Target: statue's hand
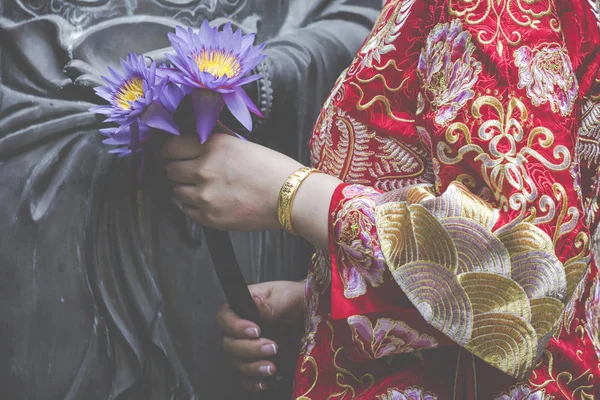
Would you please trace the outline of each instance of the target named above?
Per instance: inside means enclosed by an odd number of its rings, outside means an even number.
[[[240,373],[242,386],[246,391],[259,392],[266,389],[268,378],[275,375],[277,366],[271,361],[266,359],[273,357],[280,351],[278,344],[271,340],[261,337],[262,333],[260,329],[255,323],[242,319],[234,313],[228,305],[224,304],[217,314],[217,325],[224,335],[223,340],[224,351],[232,357],[233,365]],[[285,281],[275,281],[250,285],[249,288],[262,319],[266,323],[286,327],[291,331],[294,323],[301,321],[304,309],[304,283]],[[291,333],[287,332],[288,338]]]
[[[64,68],[65,74],[72,80],[75,85],[92,88],[104,85],[104,83],[100,76],[99,72],[91,65],[84,61],[75,59],[66,64]]]

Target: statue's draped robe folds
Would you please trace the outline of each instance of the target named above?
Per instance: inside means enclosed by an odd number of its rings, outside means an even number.
[[[600,398],[600,278],[591,251],[598,245],[594,235],[598,219],[598,160],[600,153],[600,1],[497,0],[389,0],[375,28],[326,101],[311,140],[311,160],[316,167],[343,180],[331,201],[329,254],[317,253],[308,277],[306,332],[295,383],[296,399],[460,400],[589,399]]]
[[[101,101],[91,89],[110,65],[131,51],[146,53],[168,47],[167,34],[178,24],[198,26],[205,17],[222,24],[228,20],[248,31],[257,31],[259,41],[268,41],[268,59],[260,67],[265,78],[249,90],[266,116],[253,137],[300,159],[308,160],[306,142],[323,100],[343,67],[349,63],[377,17],[380,1],[234,1],[230,0],[152,1],[32,1],[10,0],[0,3],[0,283],[0,399],[136,399],[145,400],[227,398],[232,389],[227,361],[221,354],[214,322],[214,311],[223,300],[210,260],[196,227],[182,227],[182,217],[170,206],[168,189],[160,177],[161,168],[156,158],[146,158],[146,175],[156,173],[138,197],[130,161],[110,157],[98,133],[102,121],[87,110]],[[233,234],[234,245],[248,280],[301,279],[309,258],[306,244],[277,232]]]

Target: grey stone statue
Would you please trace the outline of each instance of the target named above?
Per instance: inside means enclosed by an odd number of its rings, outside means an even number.
[[[381,7],[381,0],[0,0],[0,400],[98,400],[102,399],[170,400],[239,398],[214,325],[214,313],[223,300],[209,256],[196,227],[189,224],[168,200],[168,190],[159,177],[138,196],[130,161],[109,156],[98,132],[101,123],[87,108],[99,101],[91,89],[110,65],[133,50],[155,55],[168,45],[167,34],[176,24],[198,26],[206,18],[218,24],[229,20],[246,31],[257,31],[257,41],[268,41],[268,59],[258,68],[264,78],[248,89],[266,116],[251,137],[307,163],[307,140],[326,94],[365,38]],[[235,250],[248,282],[281,279],[302,279],[310,257],[308,245],[279,231],[247,234],[233,233]],[[160,177],[161,165],[150,163],[145,172]]]

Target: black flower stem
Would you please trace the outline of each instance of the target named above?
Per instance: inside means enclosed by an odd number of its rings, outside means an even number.
[[[242,318],[253,322],[260,325],[260,316],[258,310],[248,289],[248,287],[237,262],[231,240],[228,232],[214,229],[209,227],[203,226],[206,243],[210,253],[217,276],[226,298],[230,306],[235,313]]]

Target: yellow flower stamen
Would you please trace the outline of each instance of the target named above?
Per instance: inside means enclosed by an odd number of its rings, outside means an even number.
[[[220,78],[225,75],[229,78],[233,78],[240,74],[241,68],[239,61],[233,54],[220,50],[216,50],[208,51],[204,49],[193,57],[200,71],[208,73],[218,78]]]
[[[143,80],[139,77],[133,77],[123,83],[119,90],[115,95],[115,102],[117,106],[124,110],[130,109],[133,102],[144,95],[143,86]]]

